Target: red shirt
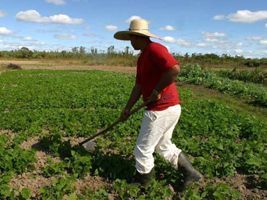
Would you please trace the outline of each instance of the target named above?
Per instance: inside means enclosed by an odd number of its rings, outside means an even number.
[[[175,65],[179,63],[168,51],[167,48],[160,44],[159,43],[151,42],[143,51],[139,57],[137,64],[137,68],[136,83],[141,86],[141,93],[144,100],[147,99],[155,88],[164,73]],[[146,109],[156,111],[163,110],[169,107],[180,103],[179,95],[176,87],[175,83],[171,83],[171,84],[164,88],[161,92],[161,98],[156,102],[148,106]]]

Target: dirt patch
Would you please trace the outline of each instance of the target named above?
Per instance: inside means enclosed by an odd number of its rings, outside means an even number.
[[[0,128],[0,135],[2,135],[7,136],[8,140],[8,144],[7,145],[11,144],[15,136],[15,132],[14,134],[11,130],[1,130]]]
[[[32,197],[35,198],[39,196],[40,194],[39,189],[45,186],[51,185],[50,184],[54,181],[52,180],[57,179],[54,177],[46,178],[42,176],[34,174],[34,172],[29,172],[18,175],[17,175],[11,179],[10,184],[9,182],[10,187],[18,191],[22,190],[23,188],[27,188],[31,190],[32,194]]]
[[[40,62],[41,61],[26,60],[0,60],[0,64],[6,65],[5,64],[13,63],[18,65],[33,64],[39,64]]]
[[[71,146],[73,146],[78,145],[78,144],[86,139],[85,137],[63,137],[63,142],[66,141],[70,141]]]
[[[259,176],[255,175],[248,175],[236,174],[235,176],[231,177],[216,178],[216,177],[211,179],[205,180],[202,187],[204,188],[207,184],[212,184],[225,183],[229,185],[240,192],[242,196],[242,200],[243,199],[260,200],[267,199],[267,190],[262,190],[255,187],[256,186],[251,187],[251,181],[257,182],[259,180]]]
[[[95,176],[92,176],[88,175],[81,179],[78,179],[75,183],[75,187],[78,193],[80,194],[84,193],[85,190],[91,190],[95,191],[101,188],[105,187],[109,185],[107,182],[105,182],[103,178]]]
[[[58,70],[95,70],[108,71],[117,72],[128,73],[132,74],[136,73],[136,68],[134,67],[115,66],[97,66],[79,65],[73,65],[55,66],[51,66],[47,65],[41,66],[35,65],[37,66],[30,66],[22,65],[22,68],[25,69],[41,69]]]
[[[39,137],[35,136],[36,137],[32,137],[25,141],[21,143],[20,147],[23,149],[27,150],[31,149],[33,145],[38,143],[39,139]]]
[[[8,69],[12,69],[11,70],[13,69],[14,70],[21,70],[22,68],[20,65],[12,63],[10,63],[6,65],[7,70]]]

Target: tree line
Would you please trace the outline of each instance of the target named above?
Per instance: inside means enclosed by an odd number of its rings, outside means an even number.
[[[101,64],[116,65],[135,66],[138,54],[137,56],[127,45],[123,51],[116,51],[114,46],[109,46],[105,51],[92,47],[88,51],[85,47],[81,46],[79,47],[74,47],[69,51],[64,50],[60,51],[43,51],[31,50],[26,47],[21,48],[16,50],[4,51],[0,51],[0,58],[30,59],[82,59],[84,64]],[[205,66],[232,66],[236,67],[239,66],[252,67],[256,68],[261,67],[267,67],[267,58],[246,58],[242,56],[233,56],[226,54],[219,55],[211,53],[209,54],[194,53],[190,55],[187,53],[182,55],[173,52],[173,56],[184,64],[189,63],[196,63]]]

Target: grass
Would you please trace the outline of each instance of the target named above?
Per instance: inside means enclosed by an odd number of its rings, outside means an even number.
[[[247,113],[261,119],[265,121],[267,121],[267,109],[265,108],[259,107],[249,104],[245,101],[239,98],[236,98],[232,96],[227,94],[223,94],[217,91],[212,89],[206,88],[205,87],[200,85],[182,84],[181,86],[177,86],[179,87],[188,89],[192,91],[192,96],[197,99],[202,99],[215,100],[221,103],[229,106],[238,111]]]

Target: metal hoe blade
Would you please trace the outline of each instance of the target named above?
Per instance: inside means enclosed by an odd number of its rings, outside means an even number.
[[[90,152],[94,152],[96,147],[96,143],[92,141],[89,141],[83,144],[82,145],[86,151]]]

